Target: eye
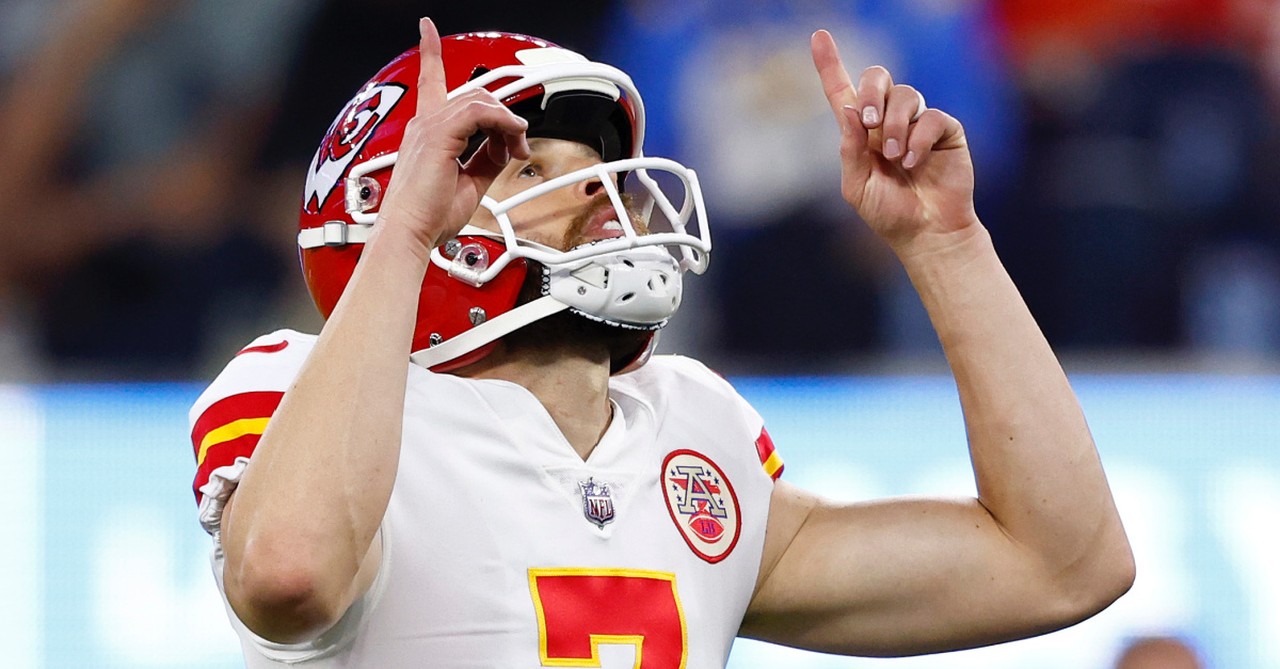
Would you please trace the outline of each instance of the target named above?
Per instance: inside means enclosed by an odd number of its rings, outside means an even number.
[[[518,177],[532,178],[540,176],[540,170],[537,165],[530,163],[521,168],[518,173]]]

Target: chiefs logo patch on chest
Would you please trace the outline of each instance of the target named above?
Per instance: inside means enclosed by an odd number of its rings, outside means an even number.
[[[716,563],[728,556],[738,542],[741,526],[741,517],[737,497],[729,480],[715,463],[705,456],[693,450],[681,449],[668,454],[663,462],[661,478],[665,502],[673,522],[692,551],[700,558],[710,563]]]

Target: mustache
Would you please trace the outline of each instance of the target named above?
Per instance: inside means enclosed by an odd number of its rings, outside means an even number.
[[[609,198],[607,193],[600,193],[571,221],[562,241],[561,250],[566,251],[581,245],[591,240],[585,238],[585,234],[591,222],[603,209],[614,210],[612,202]],[[623,192],[618,194],[633,227],[638,235],[644,235],[649,233],[647,224],[642,218],[637,199],[633,194]]]

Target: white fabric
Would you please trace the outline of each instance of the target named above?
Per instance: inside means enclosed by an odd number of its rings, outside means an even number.
[[[219,542],[221,521],[226,503],[237,486],[249,462],[247,457],[237,457],[231,465],[216,468],[210,474],[209,481],[198,489],[202,496],[199,506],[198,517],[203,529]]]
[[[723,667],[755,585],[773,482],[762,469],[754,444],[763,425],[760,417],[724,380],[695,361],[671,356],[657,356],[635,373],[611,378],[610,395],[615,407],[613,421],[586,462],[573,451],[538,400],[522,386],[498,380],[469,380],[409,365],[403,445],[396,484],[383,522],[384,558],[375,588],[331,632],[307,645],[283,647],[259,640],[237,623],[248,669],[290,666],[294,663],[313,668],[363,667],[540,668],[539,613],[532,594],[530,569],[584,569],[614,573],[660,572],[673,574],[687,639],[687,669]],[[741,535],[729,556],[713,564],[697,556],[676,525],[663,495],[663,458],[681,449],[694,450],[716,465],[732,487],[741,519]],[[233,363],[235,382],[215,381],[219,395],[288,386],[295,373],[266,362],[255,379],[252,365],[268,359],[243,356]],[[589,479],[610,485],[614,518],[601,528],[586,518],[580,484]],[[631,666],[631,646],[605,642],[600,647],[601,667]],[[291,335],[291,353],[305,353],[315,341],[311,336]],[[218,398],[206,396],[199,401],[206,407]],[[214,572],[222,570],[215,550]]]

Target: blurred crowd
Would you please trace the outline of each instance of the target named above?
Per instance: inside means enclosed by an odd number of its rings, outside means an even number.
[[[710,210],[716,250],[708,276],[689,282],[688,301],[664,346],[701,355],[726,372],[841,372],[880,360],[937,356],[937,344],[905,276],[839,199],[835,129],[808,61],[807,37],[818,26],[833,30],[851,69],[880,62],[965,123],[976,161],[978,210],[1050,340],[1066,354],[1238,355],[1266,361],[1280,352],[1280,7],[1274,0],[1079,0],[1070,3],[1016,0],[641,0],[583,3],[449,3],[401,0],[0,0],[0,262],[0,380],[205,379],[256,334],[283,326],[315,332],[320,324],[296,270],[295,223],[306,165],[338,108],[385,62],[416,42],[416,17],[430,14],[444,32],[498,29],[536,34],[624,68],[636,79],[649,110],[648,154],[672,156],[700,171]]]

